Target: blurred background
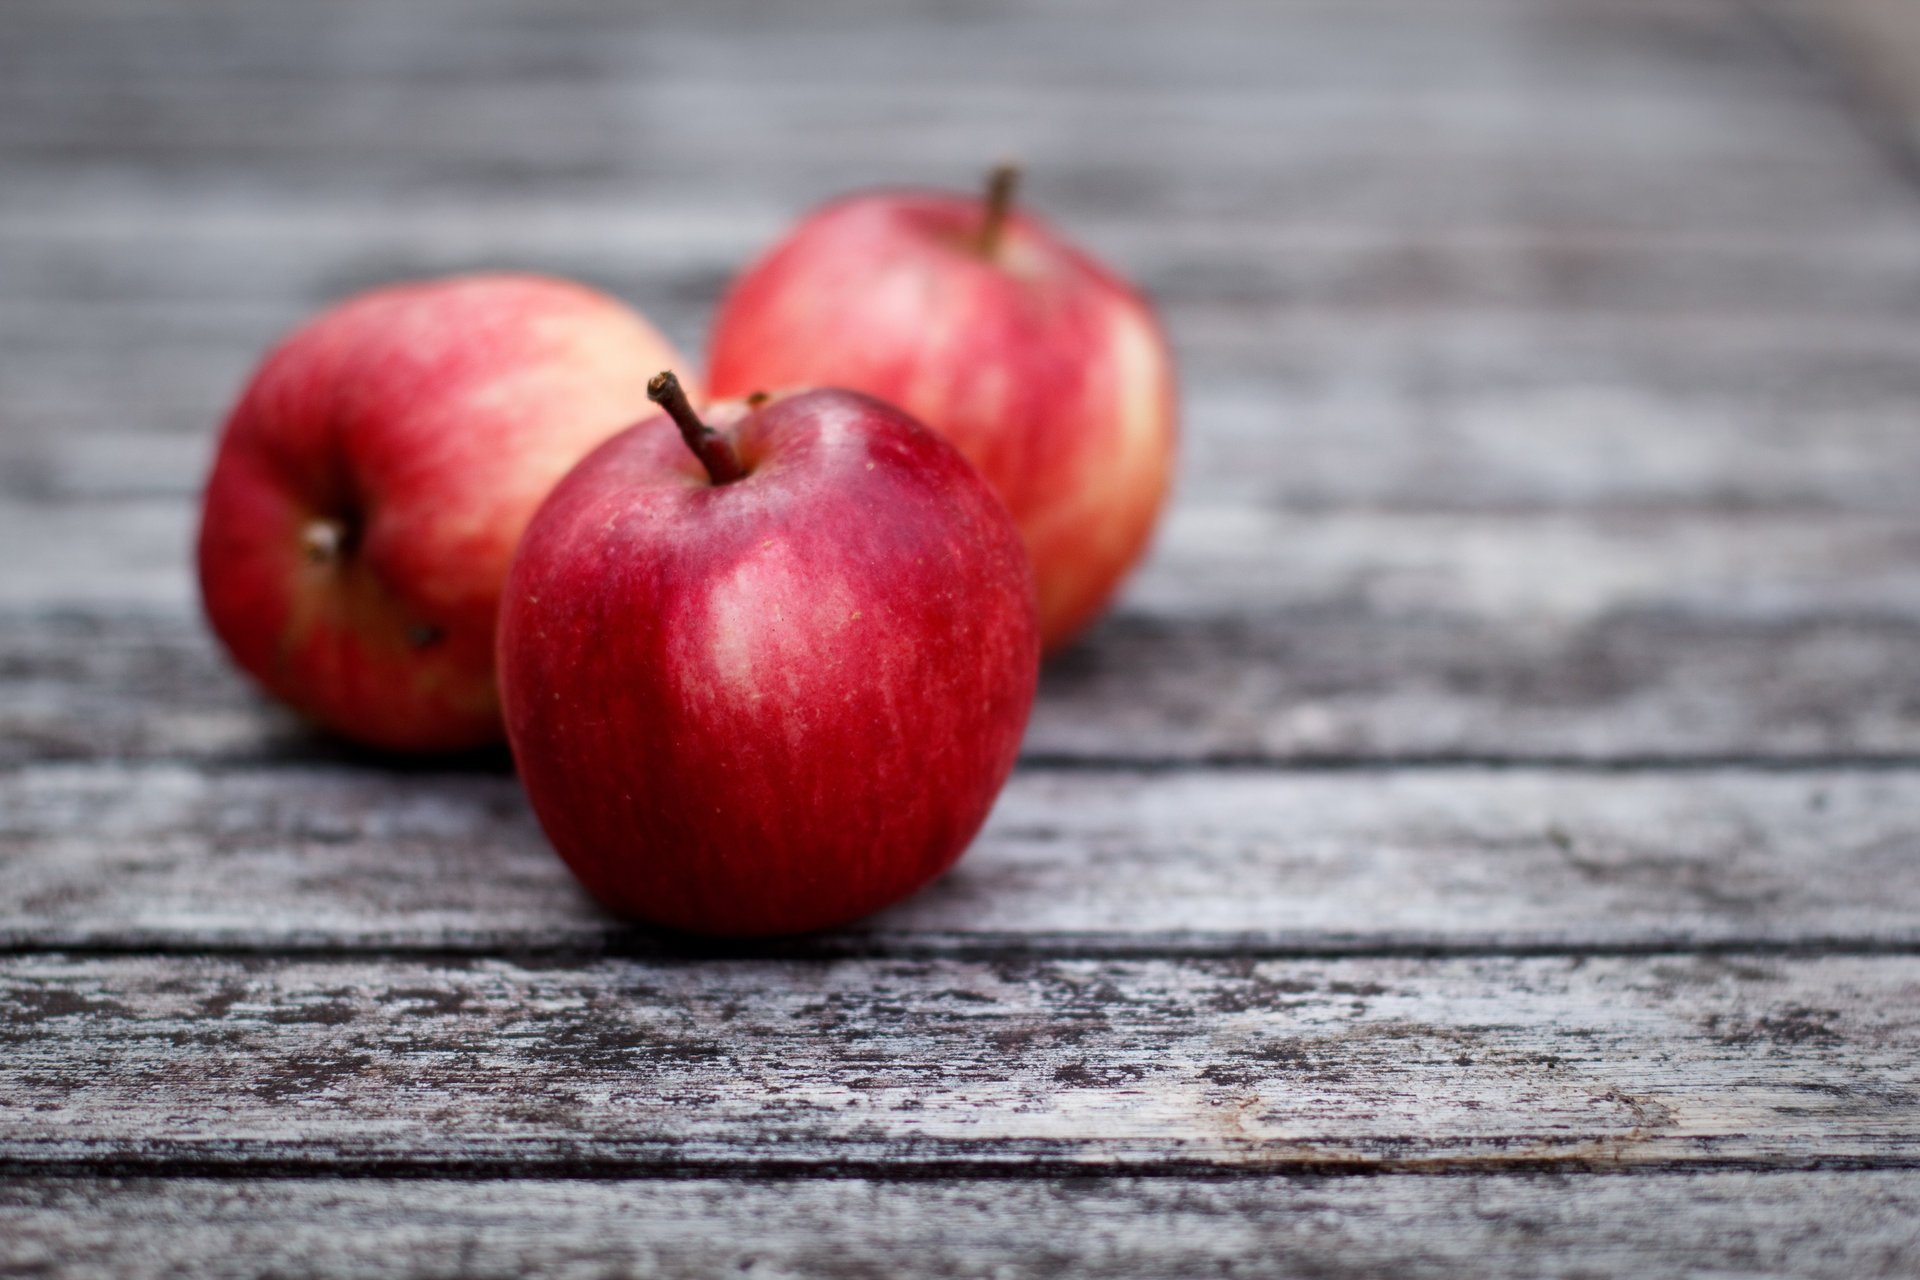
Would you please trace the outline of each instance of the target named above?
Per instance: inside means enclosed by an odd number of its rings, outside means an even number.
[[[875,183],[972,187],[996,158],[1024,161],[1027,200],[1155,296],[1183,361],[1187,439],[1173,515],[1120,613],[1051,676],[1035,750],[1095,732],[1047,708],[1106,696],[1103,672],[1213,665],[1221,688],[1131,691],[1212,752],[1471,749],[1906,748],[1920,738],[1920,709],[1887,708],[1885,680],[1914,654],[1910,601],[1920,600],[1920,534],[1909,524],[1920,470],[1920,182],[1909,112],[1920,108],[1920,20],[1908,0],[1073,0],[1054,3],[629,4],[606,0],[264,3],[259,0],[10,0],[0,11],[0,478],[0,612],[138,620],[144,643],[200,654],[187,554],[197,491],[223,411],[262,349],[315,308],[378,281],[483,267],[531,268],[589,280],[641,308],[694,354],[728,275],[821,198]],[[1687,702],[1693,679],[1765,683],[1797,672],[1819,694],[1707,730]],[[1421,716],[1370,720],[1360,695],[1391,678],[1423,688]],[[1485,731],[1459,708],[1502,682],[1503,727]],[[224,692],[195,731],[223,733]],[[1565,717],[1611,697],[1602,720]]]

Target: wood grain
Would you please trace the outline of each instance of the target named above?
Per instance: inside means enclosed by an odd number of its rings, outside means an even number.
[[[1378,616],[1473,615],[1503,625],[1585,621],[1633,609],[1759,621],[1873,614],[1891,618],[1920,617],[1920,517],[1905,513],[1685,511],[1567,512],[1308,510],[1194,500],[1175,504],[1122,600],[1134,611],[1172,618],[1257,617],[1290,606],[1349,607]],[[0,539],[33,548],[31,554],[0,561],[0,610],[17,617],[36,611],[191,610],[196,601],[192,555],[198,512],[174,497],[95,504],[0,504]]]
[[[1276,244],[1226,268],[1231,251],[1120,258],[1159,291],[1188,371],[1180,501],[1402,509],[1910,511],[1917,447],[1907,425],[1920,395],[1910,301],[1920,295],[1920,242],[1896,255],[1761,242],[1713,266],[1651,246],[1633,253],[1529,243],[1450,246],[1391,236],[1350,250]],[[97,300],[0,304],[0,340],[19,357],[0,369],[0,501],[196,498],[223,414],[262,348],[307,312],[365,284],[468,267],[517,263],[591,278],[642,305],[696,353],[726,262],[671,272],[625,261],[640,250],[574,244],[569,255],[506,237],[463,248],[461,233],[425,229],[389,254],[374,236],[316,249],[295,238],[254,253],[211,231],[199,249],[155,234],[111,255],[82,238],[40,292],[77,292],[104,271],[120,281],[137,257],[181,266]],[[249,261],[248,280],[298,263],[277,301],[182,301],[221,276],[192,262],[198,254]],[[12,256],[0,248],[0,273],[25,286],[48,253],[43,238],[21,237]],[[1388,304],[1412,272],[1428,281],[1417,322]],[[174,301],[136,303],[150,289]],[[1850,273],[1823,264],[1853,259]]]
[[[1568,1179],[1554,1175],[1201,1180],[1194,1179],[873,1182],[860,1179],[767,1182],[345,1181],[14,1180],[0,1183],[0,1267],[51,1280],[77,1280],[139,1264],[149,1272],[215,1280],[262,1275],[297,1277],[350,1274],[371,1279],[534,1275],[599,1280],[609,1275],[902,1277],[1004,1277],[1009,1280],[1161,1278],[1178,1275],[1357,1277],[1388,1274],[1419,1280],[1468,1275],[1494,1280],[1599,1274],[1668,1277],[1789,1275],[1836,1280],[1903,1280],[1920,1261],[1920,1182],[1909,1172],[1755,1174],[1735,1172]]]
[[[1920,651],[1920,525],[1911,516],[1719,512],[1614,514],[1322,512],[1190,505],[1177,509],[1117,613],[1048,670],[1027,743],[1030,759],[1156,762],[1475,759],[1592,761],[1721,759],[1912,758],[1920,749],[1920,705],[1909,692]],[[12,533],[41,550],[0,564],[0,760],[117,756],[217,760],[338,754],[251,698],[191,614],[191,514],[171,499],[92,505],[0,506],[0,542]]]
[[[1792,100],[1793,70],[1725,5],[1552,4],[1532,8],[1399,4],[1350,15],[1337,6],[1225,7],[1175,20],[1126,5],[1026,11],[996,23],[858,4],[797,16],[754,14],[755,40],[729,39],[725,13],[684,14],[665,6],[585,6],[532,25],[507,13],[469,15],[458,39],[424,7],[343,26],[318,15],[237,22],[227,5],[192,5],[165,21],[137,12],[94,11],[86,27],[25,13],[16,39],[43,54],[10,76],[0,145],[46,163],[171,167],[170,178],[246,168],[296,182],[344,169],[362,180],[430,174],[581,181],[666,171],[679,159],[728,154],[737,182],[804,182],[808,167],[890,155],[921,165],[953,157],[977,165],[983,140],[1020,137],[1031,154],[1139,169],[1143,152],[1162,171],[1205,170],[1219,182],[1260,169],[1233,159],[1271,160],[1277,133],[1287,152],[1374,158],[1498,146],[1559,156],[1591,147],[1614,158],[1727,146],[1789,157],[1818,155],[1824,119]],[[1554,93],[1515,82],[1516,74],[1551,77]]]
[[[594,1171],[599,1174],[1002,1169],[1022,1172],[1341,1169],[1911,1166],[1920,1100],[1920,957],[1712,957],[1278,961],[994,959],[535,963],[490,959],[16,958],[0,963],[0,1170],[16,1173],[298,1170],[377,1173]]]
[[[1561,773],[1519,769],[1409,769],[1316,774],[1260,770],[1139,773],[1073,770],[1017,773],[980,842],[945,881],[894,909],[841,932],[760,947],[796,955],[1208,955],[1842,947],[1873,951],[1920,947],[1920,887],[1907,872],[1920,852],[1920,772],[1891,771]],[[550,853],[511,778],[490,773],[404,775],[335,766],[205,772],[188,767],[85,765],[0,772],[0,947],[47,948],[360,952],[712,954],[712,950],[623,925],[595,910]]]

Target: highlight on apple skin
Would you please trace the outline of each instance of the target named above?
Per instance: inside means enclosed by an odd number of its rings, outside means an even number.
[[[199,577],[206,616],[237,664],[267,691],[329,729],[367,745],[395,751],[450,751],[497,742],[503,734],[492,662],[499,593],[519,534],[550,488],[582,455],[647,412],[647,374],[675,358],[667,341],[644,319],[606,295],[569,282],[531,275],[477,275],[379,288],[334,306],[286,338],[264,359],[229,416],[206,489],[198,545]]]
[[[895,403],[952,441],[984,474],[1016,519],[1035,566],[1045,649],[1059,650],[1099,615],[1148,544],[1170,482],[1178,428],[1173,359],[1152,311],[1141,295],[1038,219],[1011,207],[1013,171],[997,170],[987,197],[912,191],[855,194],[816,211],[738,279],[725,301],[712,335],[709,386],[716,397],[791,386],[847,386]]]
[[[669,411],[604,443],[559,484],[530,524],[510,572],[499,632],[499,663],[509,740],[529,799],[552,844],[589,892],[616,912],[685,931],[732,936],[796,932],[844,923],[907,896],[948,869],[974,837],[1013,766],[1035,692],[1039,646],[1030,566],[1006,511],[957,451],[894,407],[850,391],[816,390],[711,406],[703,423],[662,375],[655,390]]]

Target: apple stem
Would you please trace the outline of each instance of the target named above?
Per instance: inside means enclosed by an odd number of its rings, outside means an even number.
[[[729,442],[700,419],[673,371],[663,371],[650,379],[647,395],[673,419],[689,449],[699,458],[713,483],[718,486],[743,478],[747,474]]]
[[[997,256],[1006,221],[1011,211],[1013,199],[1021,174],[1019,166],[1003,162],[991,171],[984,203],[985,210],[977,248],[983,256],[990,258]]]

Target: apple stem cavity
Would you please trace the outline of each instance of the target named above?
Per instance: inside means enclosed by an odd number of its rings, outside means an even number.
[[[669,370],[657,374],[648,382],[648,397],[673,419],[689,449],[698,457],[715,486],[724,485],[743,478],[747,473],[729,442],[700,419],[674,373]]]
[[[990,174],[984,204],[984,215],[977,246],[981,255],[990,259],[997,256],[1005,226],[1021,174],[1019,166],[1009,163],[1003,163],[994,167]]]
[[[315,518],[307,523],[301,530],[301,544],[309,562],[317,565],[333,563],[342,557],[345,551],[347,527],[340,521],[324,518]]]

